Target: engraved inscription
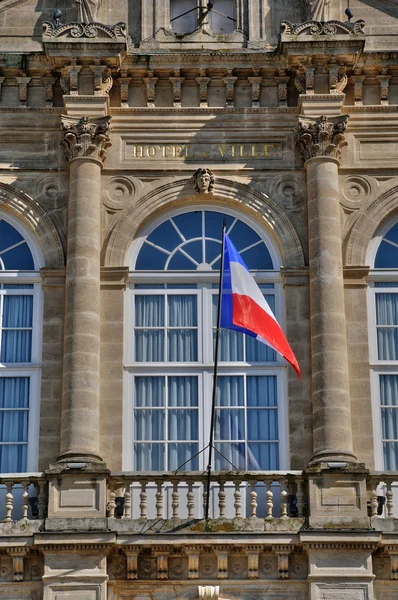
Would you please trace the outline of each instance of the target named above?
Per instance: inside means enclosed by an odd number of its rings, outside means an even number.
[[[228,161],[236,161],[274,159],[282,159],[282,145],[280,142],[276,143],[260,143],[250,144],[246,143],[240,144],[236,143],[230,144],[207,144],[203,143],[193,144],[174,144],[166,145],[132,144],[126,140],[125,149],[125,160],[177,160],[190,161],[203,160],[227,162]]]

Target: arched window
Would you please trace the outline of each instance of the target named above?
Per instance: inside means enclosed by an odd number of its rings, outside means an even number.
[[[232,33],[236,28],[236,0],[211,0],[212,7],[209,11],[207,2],[202,3],[197,0],[171,0],[170,10],[171,26],[176,33],[183,33],[188,34],[194,32],[201,24],[202,20],[207,22],[211,31],[218,34],[225,34]]]
[[[186,462],[185,470],[204,470],[207,453],[194,456],[207,445],[209,435],[222,222],[225,217],[229,235],[256,278],[268,302],[283,324],[282,295],[279,272],[280,258],[270,241],[258,227],[237,214],[224,214],[216,208],[199,207],[188,212],[179,211],[162,218],[141,234],[132,245],[129,254],[130,274],[127,312],[125,365],[126,377],[125,470],[173,471]],[[286,367],[273,350],[240,333],[222,330],[221,337],[215,432],[215,446],[214,469],[231,470],[231,463],[239,469],[274,470],[287,467],[286,400]]]
[[[370,264],[374,264],[374,269],[370,272],[369,291],[369,323],[371,378],[372,383],[373,415],[375,427],[375,460],[377,469],[398,470],[398,222],[394,223],[390,222],[373,241],[370,250]]]
[[[42,258],[28,232],[23,229],[19,223],[10,217],[0,217],[0,370],[0,473],[11,473],[37,470],[38,413],[38,406],[40,379],[41,343],[41,299],[38,268],[42,265]]]

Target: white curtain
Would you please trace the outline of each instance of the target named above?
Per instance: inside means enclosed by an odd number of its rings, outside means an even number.
[[[197,361],[197,298],[193,295],[172,295],[168,297],[168,323],[169,327],[174,327],[179,329],[170,329],[168,332],[168,360],[171,362],[186,362]]]
[[[0,377],[0,472],[4,473],[11,472],[21,472],[26,471],[27,459],[28,426],[29,412],[29,377]]]
[[[12,296],[5,295],[3,299],[3,311],[1,351],[0,361],[6,363],[30,362],[31,358],[32,330],[31,332],[32,323],[33,296]]]
[[[137,295],[135,299],[135,321],[136,327],[149,328],[149,327],[154,329],[136,329],[135,334],[135,353],[136,361],[143,362],[160,362],[164,361],[164,330],[156,327],[164,327],[165,323],[165,312],[164,305],[165,301],[164,296],[152,295]]]
[[[384,465],[387,470],[398,470],[398,375],[380,375],[380,396],[381,408],[382,430],[384,458]]]
[[[377,330],[378,356],[379,360],[398,360],[398,294],[394,293],[376,293],[376,316]]]

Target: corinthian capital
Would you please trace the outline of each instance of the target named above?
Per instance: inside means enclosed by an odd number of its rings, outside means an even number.
[[[64,148],[65,156],[68,161],[78,158],[91,158],[103,162],[106,156],[106,150],[111,144],[108,133],[109,131],[110,117],[91,118],[85,117],[77,118],[66,116],[61,116],[62,126],[64,133],[64,140],[60,143]]]
[[[347,145],[344,134],[346,129],[348,115],[344,115],[336,117],[327,117],[324,115],[316,119],[304,117],[299,117],[299,122],[297,130],[297,144],[304,161],[308,160],[315,157],[328,157],[340,160],[341,148]]]

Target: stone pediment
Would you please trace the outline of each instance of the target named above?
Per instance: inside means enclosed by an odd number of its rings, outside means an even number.
[[[364,30],[365,22],[362,20],[358,20],[353,23],[336,21],[336,20],[323,22],[311,20],[300,24],[293,24],[287,21],[281,21],[281,33],[282,41],[288,41],[310,37],[316,39],[320,36],[342,36],[364,35]]]

